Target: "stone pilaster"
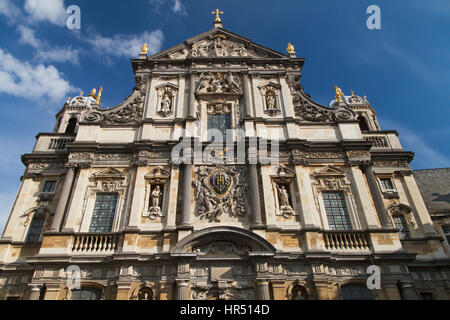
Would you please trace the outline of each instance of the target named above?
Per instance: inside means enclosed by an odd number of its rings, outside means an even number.
[[[370,196],[370,191],[367,189],[361,169],[356,166],[351,166],[351,171],[353,179],[355,183],[356,190],[356,194],[359,204],[361,207],[367,227],[370,229],[379,228],[379,224],[376,216],[376,212],[372,205],[372,200]]]
[[[75,168],[69,167],[66,175],[61,193],[52,223],[51,227],[49,231],[57,232],[60,229],[63,217],[66,209],[73,183],[75,175]]]
[[[132,229],[137,229],[140,224],[140,220],[145,199],[145,175],[148,168],[140,166],[137,169],[134,188],[132,204],[131,203],[130,217],[127,228]]]
[[[430,215],[423,200],[423,198],[415,180],[415,179],[410,170],[395,172],[401,176],[404,188],[408,199],[415,209],[420,218],[422,224],[424,229],[425,233],[430,236],[435,236],[436,234],[432,220]]]
[[[369,187],[379,219],[381,224],[383,228],[393,228],[392,224],[388,216],[381,193],[378,186],[371,164],[363,163],[362,169],[366,176]]]

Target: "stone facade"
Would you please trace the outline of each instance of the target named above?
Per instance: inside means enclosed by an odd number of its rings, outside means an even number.
[[[21,157],[26,168],[18,194],[0,242],[0,299],[75,299],[89,293],[91,298],[127,300],[214,299],[342,299],[351,297],[351,293],[375,299],[448,299],[450,286],[449,255],[435,229],[409,165],[414,154],[403,150],[395,131],[382,131],[377,121],[377,115],[367,100],[353,94],[335,100],[327,107],[314,102],[302,87],[300,81],[304,60],[291,52],[286,55],[254,43],[248,39],[226,30],[216,21],[214,28],[179,45],[152,56],[142,53],[132,63],[137,86],[123,104],[104,110],[93,97],[77,97],[67,102],[58,114],[54,133],[39,133],[34,151]],[[108,232],[91,232],[100,194],[112,196],[113,217]],[[215,141],[211,148],[208,118],[227,116],[232,133],[225,149]],[[330,203],[324,200],[330,195],[340,195],[350,227],[342,231],[330,219]],[[381,267],[381,288],[367,292],[366,283],[370,264]],[[83,292],[71,286],[74,273],[79,279]],[[403,219],[405,229],[399,232],[397,216]],[[184,162],[177,163],[175,155],[183,158]],[[37,238],[29,237],[37,229]]]

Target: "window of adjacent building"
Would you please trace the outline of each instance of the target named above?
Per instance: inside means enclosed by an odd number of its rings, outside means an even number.
[[[405,217],[402,215],[396,215],[392,217],[395,224],[395,227],[400,230],[399,231],[400,239],[405,239],[409,237],[409,232]]]
[[[342,299],[345,300],[373,300],[371,291],[366,287],[368,286],[360,285],[345,285],[341,287],[341,291]]]
[[[380,181],[381,185],[383,190],[387,191],[388,190],[395,190],[394,187],[393,183],[391,178],[381,178]]]
[[[91,221],[89,232],[96,233],[106,233],[111,232],[115,215],[118,197],[118,193],[112,193],[110,194],[97,194],[93,215]]]
[[[231,130],[231,115],[229,114],[211,114],[209,115],[208,116],[208,141],[213,141],[214,132],[211,132],[211,129],[215,129],[221,132],[223,139],[225,140],[227,132],[227,130]]]
[[[45,216],[44,214],[40,214],[36,212],[33,217],[30,225],[28,231],[26,239],[27,242],[36,242],[40,241],[42,231],[45,221]]]
[[[345,196],[343,192],[324,192],[322,193],[328,221],[329,226],[330,230],[352,230],[351,222],[348,213],[347,207],[345,201]]]
[[[420,292],[420,296],[422,300],[433,300],[433,296],[432,292]]]
[[[48,193],[54,193],[56,188],[56,181],[46,181],[44,187],[43,192]]]
[[[102,291],[101,289],[93,288],[83,288],[79,290],[72,290],[71,295],[71,300],[100,300],[102,296]]]

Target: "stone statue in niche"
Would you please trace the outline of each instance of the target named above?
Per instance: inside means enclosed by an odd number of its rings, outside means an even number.
[[[291,217],[289,216],[295,215],[294,211],[291,205],[289,200],[290,198],[289,193],[285,185],[282,185],[276,184],[276,188],[277,190],[280,209],[281,215],[286,218]]]
[[[173,113],[174,96],[170,89],[166,88],[165,90],[160,93],[161,101],[160,99],[159,109],[158,113],[163,117],[167,117]]]
[[[162,189],[160,185],[156,185],[150,195],[150,201],[149,216],[151,220],[156,220],[161,214],[162,210],[161,205],[161,201],[163,194]]]
[[[285,187],[286,186],[276,186],[278,187],[280,203],[281,207],[285,207],[290,206],[289,201],[289,196]]]
[[[281,110],[279,104],[277,100],[277,93],[276,93],[279,88],[275,85],[270,84],[260,87],[260,89],[262,96],[264,105],[264,113],[265,113],[272,117],[281,114]]]
[[[275,110],[277,109],[276,98],[275,93],[273,91],[269,91],[267,94],[266,99],[267,109],[270,110]]]
[[[171,111],[171,105],[172,103],[171,98],[170,98],[168,93],[166,92],[163,97],[161,107],[161,112],[166,113],[170,113]]]

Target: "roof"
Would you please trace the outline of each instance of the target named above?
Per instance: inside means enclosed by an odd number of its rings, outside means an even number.
[[[445,213],[450,213],[450,168],[444,168],[440,169],[413,170],[413,172],[418,186],[422,194],[425,203],[430,214]]]

